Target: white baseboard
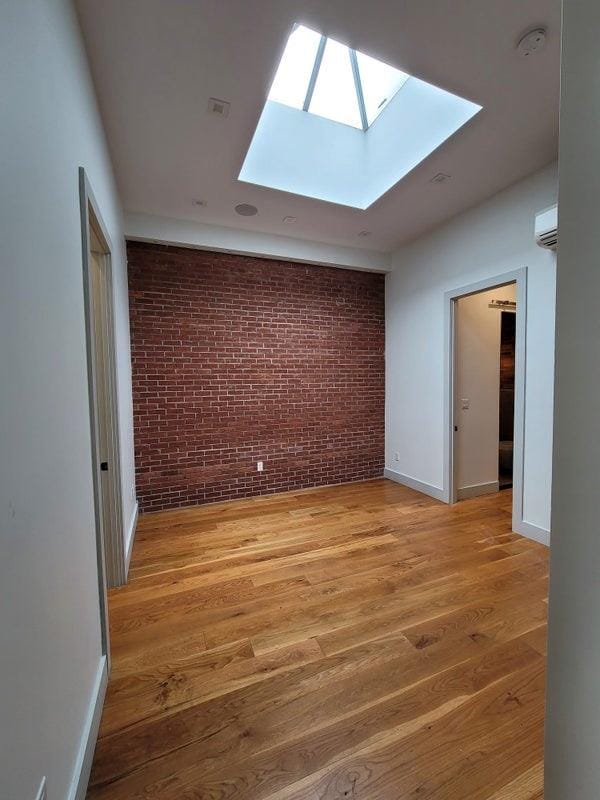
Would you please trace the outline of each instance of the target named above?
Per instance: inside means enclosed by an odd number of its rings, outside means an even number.
[[[550,547],[550,531],[525,521],[522,520],[513,526],[514,532],[545,545]]]
[[[136,499],[134,510],[128,532],[128,536],[126,544],[125,565],[125,581],[127,581],[135,536],[137,525],[139,510],[139,505]]]
[[[68,800],[82,800],[86,797],[90,774],[97,738],[108,680],[107,657],[102,655],[99,666],[80,746],[70,790],[68,796]]]
[[[457,489],[457,499],[462,500],[472,498],[483,495],[495,493],[499,491],[499,481],[493,481],[491,482],[471,485]]]
[[[443,489],[434,486],[411,477],[402,474],[393,470],[386,468],[384,471],[384,477],[441,501],[446,503],[445,495]]]

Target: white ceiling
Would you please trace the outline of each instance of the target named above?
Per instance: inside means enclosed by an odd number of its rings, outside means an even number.
[[[101,0],[79,0],[78,5],[123,204],[128,211],[388,252],[557,158],[558,128],[560,0]],[[362,211],[238,182],[237,177],[263,106],[292,22],[300,22],[413,75],[483,105],[483,111],[371,207]],[[522,34],[535,25],[548,29],[547,48],[530,58],[519,57],[514,46]],[[232,103],[227,119],[206,113],[210,96]],[[259,215],[244,219],[233,212],[237,203],[255,204]],[[443,185],[429,182],[440,171],[453,177]],[[206,201],[205,209],[193,205],[194,198]],[[285,215],[298,218],[294,224],[283,223]],[[357,237],[364,230],[373,232],[367,237]]]

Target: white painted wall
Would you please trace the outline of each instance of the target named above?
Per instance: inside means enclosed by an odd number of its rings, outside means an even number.
[[[549,531],[552,434],[555,255],[536,246],[534,239],[534,214],[556,201],[556,165],[550,165],[397,252],[393,257],[393,271],[386,278],[386,468],[415,479],[440,491],[443,487],[444,461],[444,293],[476,281],[527,266],[528,272],[524,501],[524,520],[533,525]],[[450,185],[431,190],[451,191]]]
[[[455,357],[456,363],[456,414],[455,421],[458,427],[455,443],[456,475],[458,489],[482,486],[498,482],[499,435],[500,347],[501,323],[501,312],[488,306],[492,300],[516,300],[516,284],[463,297],[457,300]],[[468,400],[468,409],[463,408],[463,400]]]
[[[548,673],[545,757],[545,800],[594,800],[600,796],[600,557],[600,310],[600,83],[600,53],[597,38],[600,27],[600,4],[595,0],[569,0],[563,4],[560,134],[559,215],[560,236],[557,283],[556,393],[549,630]]]
[[[124,216],[125,233],[128,239],[191,247],[214,251],[235,253],[266,258],[290,260],[326,266],[385,272],[391,269],[391,257],[389,253],[317,242],[297,238],[176,219],[126,212]]]
[[[0,273],[0,449],[3,455],[0,464],[0,796],[9,800],[35,799],[41,775],[47,775],[49,800],[67,799],[101,658],[84,321],[78,167],[85,166],[113,243],[118,347],[119,410],[122,439],[125,527],[134,513],[131,486],[134,480],[126,271],[121,215],[76,17],[68,0],[21,0],[0,4],[1,101],[0,196],[0,231],[2,266]]]

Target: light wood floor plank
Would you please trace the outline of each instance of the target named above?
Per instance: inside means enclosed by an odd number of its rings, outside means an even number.
[[[542,750],[548,558],[546,548],[511,532],[509,491],[448,506],[389,481],[378,480],[151,514],[140,518],[128,586],[109,592],[113,666],[88,793],[89,800],[362,800],[542,800]]]

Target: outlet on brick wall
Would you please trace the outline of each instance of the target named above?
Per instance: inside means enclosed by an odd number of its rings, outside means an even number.
[[[142,511],[377,477],[383,473],[384,427],[384,275],[132,242],[128,247],[137,494]],[[256,452],[267,469],[257,474]]]

